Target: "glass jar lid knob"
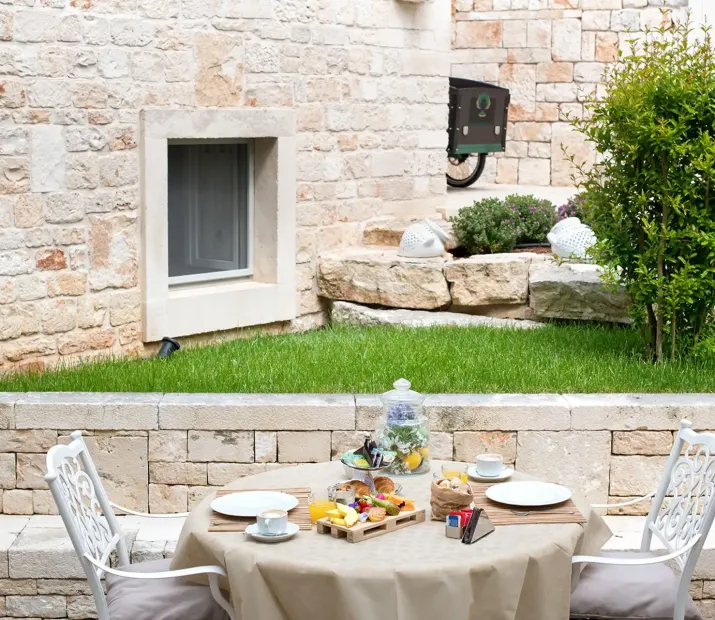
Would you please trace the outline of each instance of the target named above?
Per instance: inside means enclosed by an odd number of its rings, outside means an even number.
[[[400,378],[392,384],[394,388],[399,391],[407,391],[411,388],[411,382],[403,378]]]

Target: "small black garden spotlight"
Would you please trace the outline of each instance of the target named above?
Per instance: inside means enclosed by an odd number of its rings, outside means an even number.
[[[167,336],[162,339],[162,343],[159,350],[156,355],[156,358],[165,359],[171,356],[173,353],[181,348],[180,343],[176,340]]]

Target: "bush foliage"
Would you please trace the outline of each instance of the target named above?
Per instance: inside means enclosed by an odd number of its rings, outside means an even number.
[[[715,162],[715,65],[709,32],[691,33],[689,23],[671,23],[669,15],[664,12],[664,26],[647,33],[645,42],[632,42],[631,49],[607,72],[603,98],[589,100],[584,119],[572,121],[602,156],[591,170],[579,165],[583,186],[588,194],[588,217],[598,240],[592,257],[605,268],[607,277],[624,285],[632,297],[632,316],[641,331],[647,355],[655,360],[715,352],[713,309],[715,305],[715,223],[713,197],[713,178]]]
[[[464,247],[470,254],[509,252],[518,244],[539,243],[546,242],[546,236],[557,220],[556,208],[550,201],[536,198],[532,195],[521,195],[513,194],[503,200],[496,198],[490,198],[475,202],[472,206],[461,209],[456,217],[452,218],[454,232],[460,246]]]

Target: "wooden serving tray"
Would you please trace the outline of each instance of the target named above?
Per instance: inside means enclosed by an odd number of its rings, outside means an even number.
[[[317,521],[317,533],[322,534],[329,534],[335,538],[343,538],[352,543],[360,542],[420,523],[425,522],[425,509],[418,509],[411,511],[403,511],[398,515],[386,517],[384,521],[359,523],[350,528],[334,524],[326,517]]]

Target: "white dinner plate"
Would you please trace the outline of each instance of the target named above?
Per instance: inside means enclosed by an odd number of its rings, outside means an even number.
[[[548,506],[564,502],[571,498],[572,492],[567,488],[557,484],[534,481],[520,481],[499,484],[489,487],[486,491],[486,496],[496,502],[508,505],[530,507]]]
[[[214,499],[210,505],[213,510],[223,515],[242,517],[254,517],[264,510],[273,509],[282,509],[288,511],[296,507],[299,499],[291,495],[276,491],[247,491],[228,494]]]
[[[468,467],[468,476],[473,479],[482,482],[498,482],[506,480],[511,477],[514,472],[514,469],[510,467],[504,467],[501,473],[496,476],[483,476],[478,473],[475,466]]]
[[[265,535],[259,532],[257,524],[251,524],[246,528],[245,533],[249,535],[253,538],[261,542],[272,543],[278,543],[289,539],[295,535],[299,530],[299,526],[296,524],[288,522],[286,531],[282,534],[274,535]]]

